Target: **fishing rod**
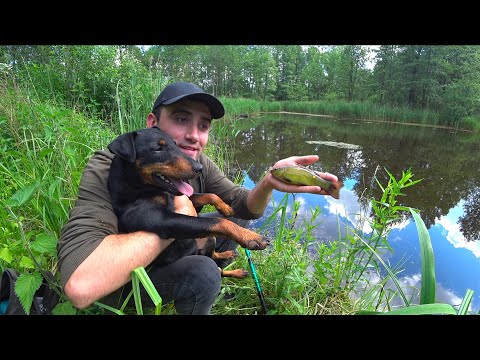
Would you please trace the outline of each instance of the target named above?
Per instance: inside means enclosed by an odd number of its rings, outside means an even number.
[[[254,264],[251,257],[250,251],[246,248],[245,247],[245,251],[248,261],[256,287],[257,291],[257,293],[259,297],[263,312],[263,314],[267,314],[267,309],[262,290],[257,275]]]

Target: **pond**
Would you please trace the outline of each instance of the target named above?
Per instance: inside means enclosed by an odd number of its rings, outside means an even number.
[[[355,228],[359,223],[358,215],[368,204],[364,193],[367,188],[378,200],[381,192],[373,179],[377,177],[382,185],[389,183],[385,168],[398,179],[404,170],[411,169],[415,179],[423,179],[420,183],[404,191],[405,196],[397,198],[399,205],[407,206],[418,209],[431,237],[435,260],[437,287],[436,293],[437,301],[459,306],[467,290],[475,291],[471,310],[478,312],[480,308],[480,232],[480,144],[470,133],[438,128],[383,123],[368,121],[356,121],[314,116],[283,114],[269,114],[253,119],[242,119],[236,124],[240,131],[235,140],[234,163],[247,174],[243,185],[251,188],[260,180],[266,169],[278,160],[294,155],[316,154],[321,159],[311,168],[336,174],[345,184],[340,193],[340,199],[309,194],[295,194],[295,200],[301,203],[299,216],[309,217],[310,210],[318,206],[323,212],[318,218],[315,236],[320,242],[338,240],[338,220]],[[383,254],[391,267],[400,263],[403,270],[398,276],[405,287],[405,293],[412,293],[409,289],[421,287],[421,262],[419,241],[415,223],[409,215],[402,221],[395,224],[389,234],[388,240],[394,251]],[[252,224],[257,229],[272,211],[272,201],[264,216]],[[274,191],[273,200],[276,205],[285,194]],[[289,201],[293,201],[293,196],[289,196]],[[371,230],[366,226],[363,231]]]

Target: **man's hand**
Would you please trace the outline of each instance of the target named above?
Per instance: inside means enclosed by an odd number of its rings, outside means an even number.
[[[174,199],[175,212],[178,213],[185,215],[197,217],[198,215],[192,203],[189,198],[185,195],[180,195],[182,196],[175,196]]]
[[[258,214],[258,216],[263,213],[271,198],[273,189],[283,192],[290,193],[308,193],[324,195],[330,195],[329,193],[318,186],[304,186],[287,184],[277,179],[270,173],[270,169],[286,166],[307,166],[312,164],[319,160],[318,155],[308,155],[306,156],[294,156],[284,159],[278,161],[268,170],[265,176],[254,188],[248,195],[247,200],[247,207],[252,214]],[[338,181],[337,176],[323,172],[318,172],[316,173],[326,180],[333,181]]]
[[[327,195],[330,194],[318,186],[303,186],[297,185],[287,184],[277,179],[270,174],[270,169],[287,166],[306,166],[310,165],[314,163],[319,159],[317,155],[308,155],[304,156],[294,156],[284,159],[280,160],[276,163],[269,169],[265,179],[272,188],[282,192],[293,193],[311,193],[316,194]],[[338,181],[338,177],[332,174],[324,172],[315,172],[323,178],[330,181]]]

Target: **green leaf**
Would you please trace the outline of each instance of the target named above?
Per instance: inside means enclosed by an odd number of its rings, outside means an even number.
[[[51,148],[46,148],[42,150],[38,156],[40,158],[42,158],[51,153],[55,150]]]
[[[48,194],[50,198],[54,198],[55,196],[55,191],[60,188],[60,185],[62,181],[61,179],[57,178],[56,180],[52,181],[49,187]]]
[[[417,179],[419,180],[410,181],[406,184],[403,185],[404,188],[415,185],[416,184],[422,181],[424,179]]]
[[[19,299],[22,306],[26,314],[29,314],[35,293],[41,286],[43,277],[39,272],[32,273],[34,274],[26,273],[21,274],[15,282],[14,290]]]
[[[422,262],[422,280],[420,298],[420,304],[431,304],[435,303],[436,279],[435,272],[434,255],[430,237],[427,229],[421,217],[417,212],[410,208],[410,211],[415,221],[419,238]]]
[[[7,263],[9,264],[12,262],[13,258],[11,253],[8,247],[4,247],[0,252],[0,259],[1,259]]]
[[[12,207],[24,205],[26,203],[31,199],[36,191],[40,185],[40,181],[36,182],[16,191],[11,197],[7,200],[6,205]]]
[[[36,251],[40,253],[46,253],[50,255],[55,256],[56,252],[57,240],[55,236],[48,234],[42,233],[38,235],[37,235],[35,241],[31,243],[31,248]]]
[[[67,301],[67,302],[60,303],[55,306],[52,310],[52,314],[55,315],[75,315],[77,314],[77,310],[71,303]]]
[[[23,256],[22,257],[19,263],[20,266],[29,269],[35,269],[34,262],[29,257]]]
[[[433,304],[428,304],[414,305],[397,309],[387,312],[382,314],[389,315],[434,315],[438,314],[451,315],[456,315],[457,311],[451,305],[447,304],[431,303]]]

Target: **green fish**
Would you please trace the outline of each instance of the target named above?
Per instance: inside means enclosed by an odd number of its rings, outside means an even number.
[[[339,199],[339,192],[343,184],[341,181],[331,181],[324,179],[312,170],[302,166],[285,166],[269,170],[274,177],[287,184],[302,185],[310,185],[319,186],[326,191],[335,199]]]

